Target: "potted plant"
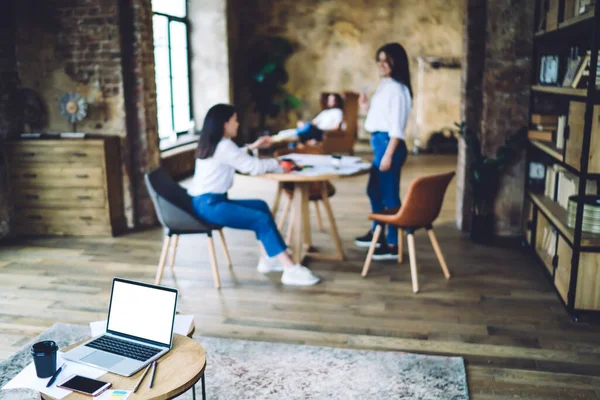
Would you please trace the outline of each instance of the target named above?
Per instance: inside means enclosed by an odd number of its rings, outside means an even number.
[[[251,55],[248,69],[249,91],[256,110],[259,115],[259,132],[264,132],[266,127],[266,120],[267,116],[274,118],[281,112],[295,109],[301,107],[301,101],[295,96],[287,92],[284,85],[289,79],[285,66],[285,62],[293,52],[293,46],[288,40],[282,37],[259,37],[251,48]]]
[[[468,171],[472,194],[471,221],[470,238],[475,241],[482,243],[490,243],[493,238],[494,218],[494,207],[499,187],[501,175],[518,159],[527,136],[527,127],[522,127],[515,133],[501,146],[497,150],[493,157],[489,157],[483,154],[478,133],[470,129],[464,121],[460,124],[456,124],[459,129],[459,135],[464,139],[471,164]]]

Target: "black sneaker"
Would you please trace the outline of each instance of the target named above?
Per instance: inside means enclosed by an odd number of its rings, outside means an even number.
[[[385,244],[386,245],[380,247],[376,249],[373,255],[373,260],[396,260],[398,256],[398,246],[389,245]]]
[[[358,247],[365,248],[369,248],[373,239],[373,233],[370,229],[365,235],[361,236],[355,238],[355,245]],[[383,232],[382,232],[378,241],[376,248],[378,248],[383,244],[385,244],[385,240]]]

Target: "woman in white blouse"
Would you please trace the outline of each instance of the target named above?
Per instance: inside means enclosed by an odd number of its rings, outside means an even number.
[[[287,252],[287,247],[278,230],[268,206],[263,200],[235,200],[229,198],[227,192],[233,183],[235,171],[252,175],[258,175],[270,172],[284,172],[276,159],[259,159],[248,154],[246,150],[238,147],[231,139],[236,137],[239,124],[234,106],[225,104],[217,104],[210,109],[206,116],[196,152],[196,162],[193,180],[188,192],[193,198],[193,206],[196,213],[201,219],[213,224],[227,227],[254,231],[258,239],[262,244],[267,256],[260,259],[258,266],[259,272],[283,271],[281,282],[288,285],[315,285],[320,279],[307,268],[299,264],[294,264]],[[272,143],[271,137],[262,137],[247,147],[254,149],[269,147]]]
[[[322,111],[314,118],[309,122],[303,123],[299,123],[297,129],[289,129],[283,130],[273,137],[275,141],[287,139],[297,139],[302,142],[306,142],[311,140],[322,141],[324,131],[338,129],[343,120],[343,99],[338,93],[330,93],[327,98],[326,108]]]
[[[405,142],[405,129],[412,105],[412,93],[408,59],[405,49],[398,43],[390,43],[381,47],[376,54],[377,67],[381,78],[380,83],[370,102],[366,94],[362,93],[359,102],[362,108],[369,108],[365,122],[365,129],[371,133],[371,143],[374,153],[374,158],[370,173],[367,191],[371,204],[372,211],[376,213],[400,207],[400,181],[401,169],[407,157],[407,148]],[[374,255],[373,259],[396,259],[398,250],[398,233],[396,227],[388,227],[387,236],[381,239]],[[372,228],[367,234],[356,238],[355,243],[360,247],[369,247],[375,223]]]

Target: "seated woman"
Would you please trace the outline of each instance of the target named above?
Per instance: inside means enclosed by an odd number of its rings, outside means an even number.
[[[324,131],[337,129],[343,120],[343,102],[342,97],[338,94],[330,94],[327,98],[327,108],[317,115],[312,121],[304,123],[299,122],[298,128],[282,130],[272,138],[276,141],[289,140],[298,140],[303,143],[311,140],[322,141]]]
[[[294,263],[286,251],[287,247],[278,230],[268,206],[263,200],[237,200],[229,199],[227,193],[233,182],[235,171],[255,175],[271,172],[284,172],[276,159],[259,159],[249,155],[244,149],[238,147],[231,139],[236,137],[239,124],[233,105],[217,104],[210,109],[206,116],[196,152],[196,162],[193,180],[188,192],[193,198],[193,207],[198,216],[209,223],[237,229],[252,230],[261,242],[268,257],[261,257],[258,266],[259,272],[284,271],[281,280],[283,284],[304,286],[317,284],[320,279],[304,266]],[[271,137],[262,137],[247,147],[254,149],[269,147],[272,143]]]

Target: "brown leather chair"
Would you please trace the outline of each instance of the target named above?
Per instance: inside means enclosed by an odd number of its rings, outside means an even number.
[[[344,153],[354,154],[353,147],[357,137],[359,102],[358,104],[359,94],[349,91],[341,93],[344,102],[343,109],[343,121],[338,129],[325,131],[323,137],[323,141],[317,145],[323,154]],[[326,109],[327,99],[330,93],[322,93],[320,101],[322,109]]]
[[[272,211],[274,216],[276,216],[281,195],[286,194],[286,202],[284,206],[283,213],[277,224],[279,229],[282,229],[288,217],[292,202],[294,188],[294,184],[290,182],[280,184],[276,198],[274,203],[276,207]],[[309,191],[309,201],[313,203],[315,207],[317,217],[318,229],[323,232],[324,230],[319,204],[323,199],[321,192],[321,182],[315,182],[311,184]],[[278,157],[293,153],[304,154],[315,154],[319,155],[323,154],[320,146],[303,146],[305,147],[293,149],[279,149],[274,152],[274,156]],[[326,180],[328,198],[334,196],[336,191],[334,185],[330,182]],[[286,243],[289,243],[292,234],[293,218],[289,219],[286,237]]]
[[[388,211],[384,213],[373,213],[368,216],[370,220],[397,227],[399,231],[398,240],[398,262],[402,263],[403,231],[406,230],[407,234],[413,291],[415,293],[419,291],[416,259],[414,243],[414,231],[421,228],[426,229],[446,279],[450,279],[450,274],[437,240],[432,225],[438,216],[442,205],[444,195],[449,184],[455,174],[453,171],[448,173],[418,178],[412,182],[402,205],[399,209]],[[365,262],[362,273],[363,278],[367,275],[376,246],[382,231],[382,225],[377,225]]]

